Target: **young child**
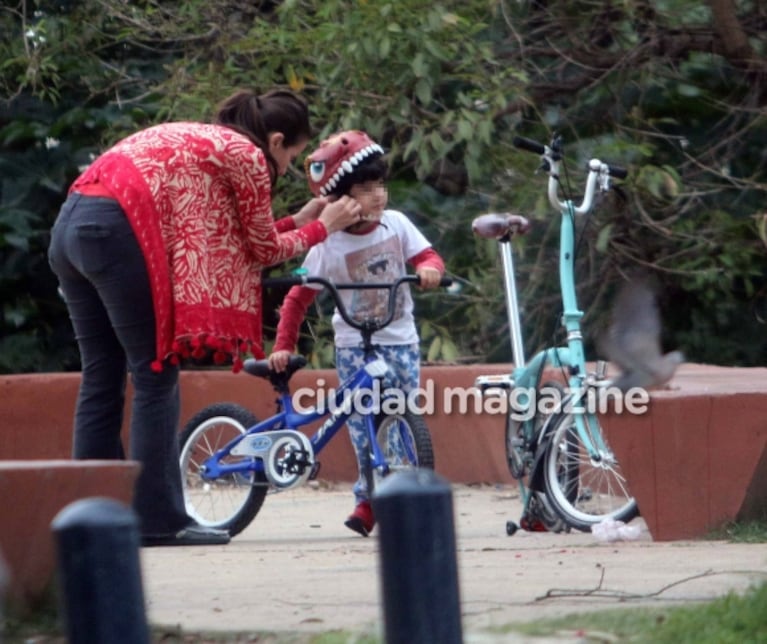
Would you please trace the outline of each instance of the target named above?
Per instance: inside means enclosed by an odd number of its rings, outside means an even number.
[[[328,236],[326,240],[309,251],[302,265],[310,275],[319,275],[337,282],[390,282],[406,273],[406,263],[412,265],[424,288],[437,288],[444,273],[444,263],[421,232],[400,212],[386,209],[388,195],[385,182],[388,170],[382,148],[361,131],[345,131],[328,138],[304,161],[310,188],[314,195],[335,198],[348,195],[362,207],[360,221]],[[395,381],[387,384],[401,389],[406,393],[420,386],[420,362],[419,341],[413,315],[413,302],[407,283],[398,288],[399,295],[395,317],[391,324],[372,337],[389,365]],[[311,286],[295,286],[289,291],[282,305],[274,349],[269,358],[272,369],[283,371],[296,344],[300,326],[309,306],[319,291]],[[344,525],[364,536],[368,536],[375,524],[361,464],[368,443],[362,416],[353,415],[347,424],[358,462],[359,476],[354,488],[356,506]],[[340,382],[345,380],[363,363],[360,333],[347,325],[336,312],[333,318],[337,371]],[[360,291],[342,290],[341,295],[348,310],[355,319],[385,312],[388,292],[376,289],[365,289]]]

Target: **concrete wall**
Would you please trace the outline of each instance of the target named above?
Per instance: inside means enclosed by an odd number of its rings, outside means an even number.
[[[667,390],[653,392],[648,413],[640,416],[618,415],[607,420],[612,445],[620,459],[643,515],[655,539],[669,539],[699,536],[714,525],[741,516],[765,511],[767,467],[767,369],[720,368],[701,365],[684,365]],[[71,424],[79,374],[44,374],[0,376],[0,459],[60,459],[69,457],[71,446]],[[441,405],[425,418],[432,433],[437,471],[455,483],[513,483],[505,464],[503,416],[483,409],[447,412]],[[186,371],[182,373],[182,423],[186,422],[197,410],[213,402],[232,401],[245,406],[262,418],[273,412],[275,396],[267,382],[243,373],[233,374],[227,371]],[[449,388],[470,388],[478,375],[508,373],[509,365],[423,367],[423,383],[433,382],[435,398],[440,404]],[[348,437],[340,434],[319,457],[322,464],[320,479],[351,482],[357,474]],[[336,386],[335,372],[303,370],[294,376],[293,387]]]
[[[0,376],[0,459],[60,459],[70,457],[72,440],[71,431],[79,373]],[[487,415],[470,410],[467,414],[447,413],[439,407],[427,420],[433,439],[437,469],[450,480],[463,483],[484,482],[512,482],[506,467],[503,447],[504,419],[502,415]],[[228,401],[245,406],[261,419],[274,413],[276,396],[267,381],[242,373],[215,371],[185,371],[181,373],[182,426],[201,408],[212,403]],[[478,374],[508,373],[509,366],[493,365],[484,367],[425,367],[423,375],[424,386],[428,380],[434,382],[435,398],[441,400],[447,388],[470,388]],[[356,477],[356,467],[351,446],[346,435],[341,433],[328,445],[319,458],[322,464],[320,478],[333,481],[353,481]],[[293,377],[292,384],[294,392],[300,388],[336,387],[338,383],[334,370],[302,370]],[[124,432],[127,441],[127,417]]]
[[[0,557],[5,560],[9,575],[9,585],[6,602],[11,612],[22,614],[48,598],[52,592],[56,557],[54,540],[50,527],[53,520],[60,511],[74,501],[94,497],[109,497],[130,506],[139,466],[137,462],[49,460],[0,460]]]

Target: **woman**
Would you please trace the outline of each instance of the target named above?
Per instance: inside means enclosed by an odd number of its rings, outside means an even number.
[[[73,456],[78,459],[124,459],[120,437],[128,369],[134,390],[130,424],[130,457],[143,465],[136,486],[134,506],[140,520],[143,545],[225,544],[230,535],[196,524],[185,510],[178,459],[177,431],[179,422],[179,358],[212,352],[219,363],[231,358],[237,371],[245,351],[261,357],[261,269],[302,253],[334,232],[359,220],[360,206],[352,199],[313,199],[297,214],[274,221],[271,210],[271,192],[275,182],[307,145],[311,134],[307,105],[293,93],[278,90],[260,96],[239,90],[219,105],[213,124],[182,122],[152,126],[120,141],[95,160],[74,183],[53,227],[49,258],[70,314],[81,357],[82,377],[74,419]]]

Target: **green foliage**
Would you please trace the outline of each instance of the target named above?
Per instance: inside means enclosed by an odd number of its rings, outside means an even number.
[[[46,259],[50,228],[71,182],[105,143],[145,123],[152,108],[144,99],[129,101],[132,94],[148,84],[158,61],[133,56],[130,47],[120,41],[119,28],[91,2],[19,2],[16,12],[7,9],[0,14],[0,31],[20,35],[0,42],[0,59],[5,61],[0,79],[3,94],[11,97],[1,103],[0,124],[0,296],[3,306],[0,322],[0,373],[77,369],[79,364],[68,318]],[[131,82],[141,77],[141,84]]]
[[[533,219],[533,231],[514,246],[528,352],[558,339],[557,219],[545,197],[545,175],[535,174],[537,159],[511,146],[515,133],[546,141],[556,132],[564,136],[569,169],[562,182],[578,199],[584,163],[593,156],[629,167],[630,177],[588,217],[577,221],[579,297],[589,342],[605,323],[614,290],[627,273],[640,269],[653,273],[661,287],[667,345],[682,348],[690,360],[755,366],[767,362],[765,258],[765,172],[767,73],[763,7],[757,3],[734,3],[726,22],[708,5],[685,0],[617,4],[592,1],[529,3],[445,0],[428,6],[417,0],[291,0],[244,3],[237,0],[141,0],[17,0],[0,8],[0,182],[0,289],[4,311],[0,326],[0,372],[77,368],[71,332],[45,259],[48,232],[69,183],[92,155],[128,132],[161,120],[208,119],[218,101],[238,87],[290,87],[309,98],[318,138],[341,128],[365,128],[387,148],[392,170],[392,205],[411,215],[445,258],[458,284],[449,294],[417,294],[425,359],[452,361],[509,361],[509,339],[496,244],[471,238],[470,221],[481,212],[514,210]],[[292,210],[309,196],[299,167],[281,182],[273,209],[279,215]],[[315,365],[328,364],[330,350],[309,341]],[[313,322],[321,339],[329,331],[324,315]],[[266,301],[268,324],[279,300]]]
[[[70,153],[67,145],[62,149],[51,135],[53,128],[46,122],[14,121],[0,129],[0,141],[6,149],[15,148],[14,154],[0,157],[0,257],[0,298],[4,304],[0,321],[0,372],[17,372],[40,370],[55,370],[63,364],[75,366],[76,362],[64,306],[56,296],[56,283],[52,281],[46,255],[49,236],[50,214],[58,205],[60,197],[68,182],[66,175],[66,161]]]
[[[387,147],[394,168],[406,176],[443,182],[446,190],[464,191],[468,177],[479,178],[487,168],[484,151],[498,135],[494,116],[522,91],[522,81],[517,71],[501,64],[493,51],[493,31],[487,24],[492,15],[484,4],[449,2],[427,8],[415,1],[378,3],[331,0],[321,3],[303,0],[287,0],[273,11],[257,17],[247,31],[231,37],[228,60],[219,64],[201,61],[192,71],[206,87],[236,68],[252,70],[249,83],[259,85],[280,83],[307,94],[320,127],[319,137],[338,129],[363,128]]]

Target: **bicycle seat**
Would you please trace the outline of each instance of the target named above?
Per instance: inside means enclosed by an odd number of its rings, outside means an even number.
[[[278,373],[271,370],[267,359],[257,360],[253,358],[246,359],[243,364],[243,370],[252,375],[259,377],[266,378],[272,381],[275,377],[286,381],[298,370],[304,367],[307,363],[306,357],[298,355],[291,355],[285,371]]]
[[[472,231],[477,235],[489,239],[499,239],[508,236],[510,237],[516,234],[521,235],[527,233],[530,227],[530,223],[528,219],[522,216],[509,213],[490,213],[479,216],[472,221]]]

